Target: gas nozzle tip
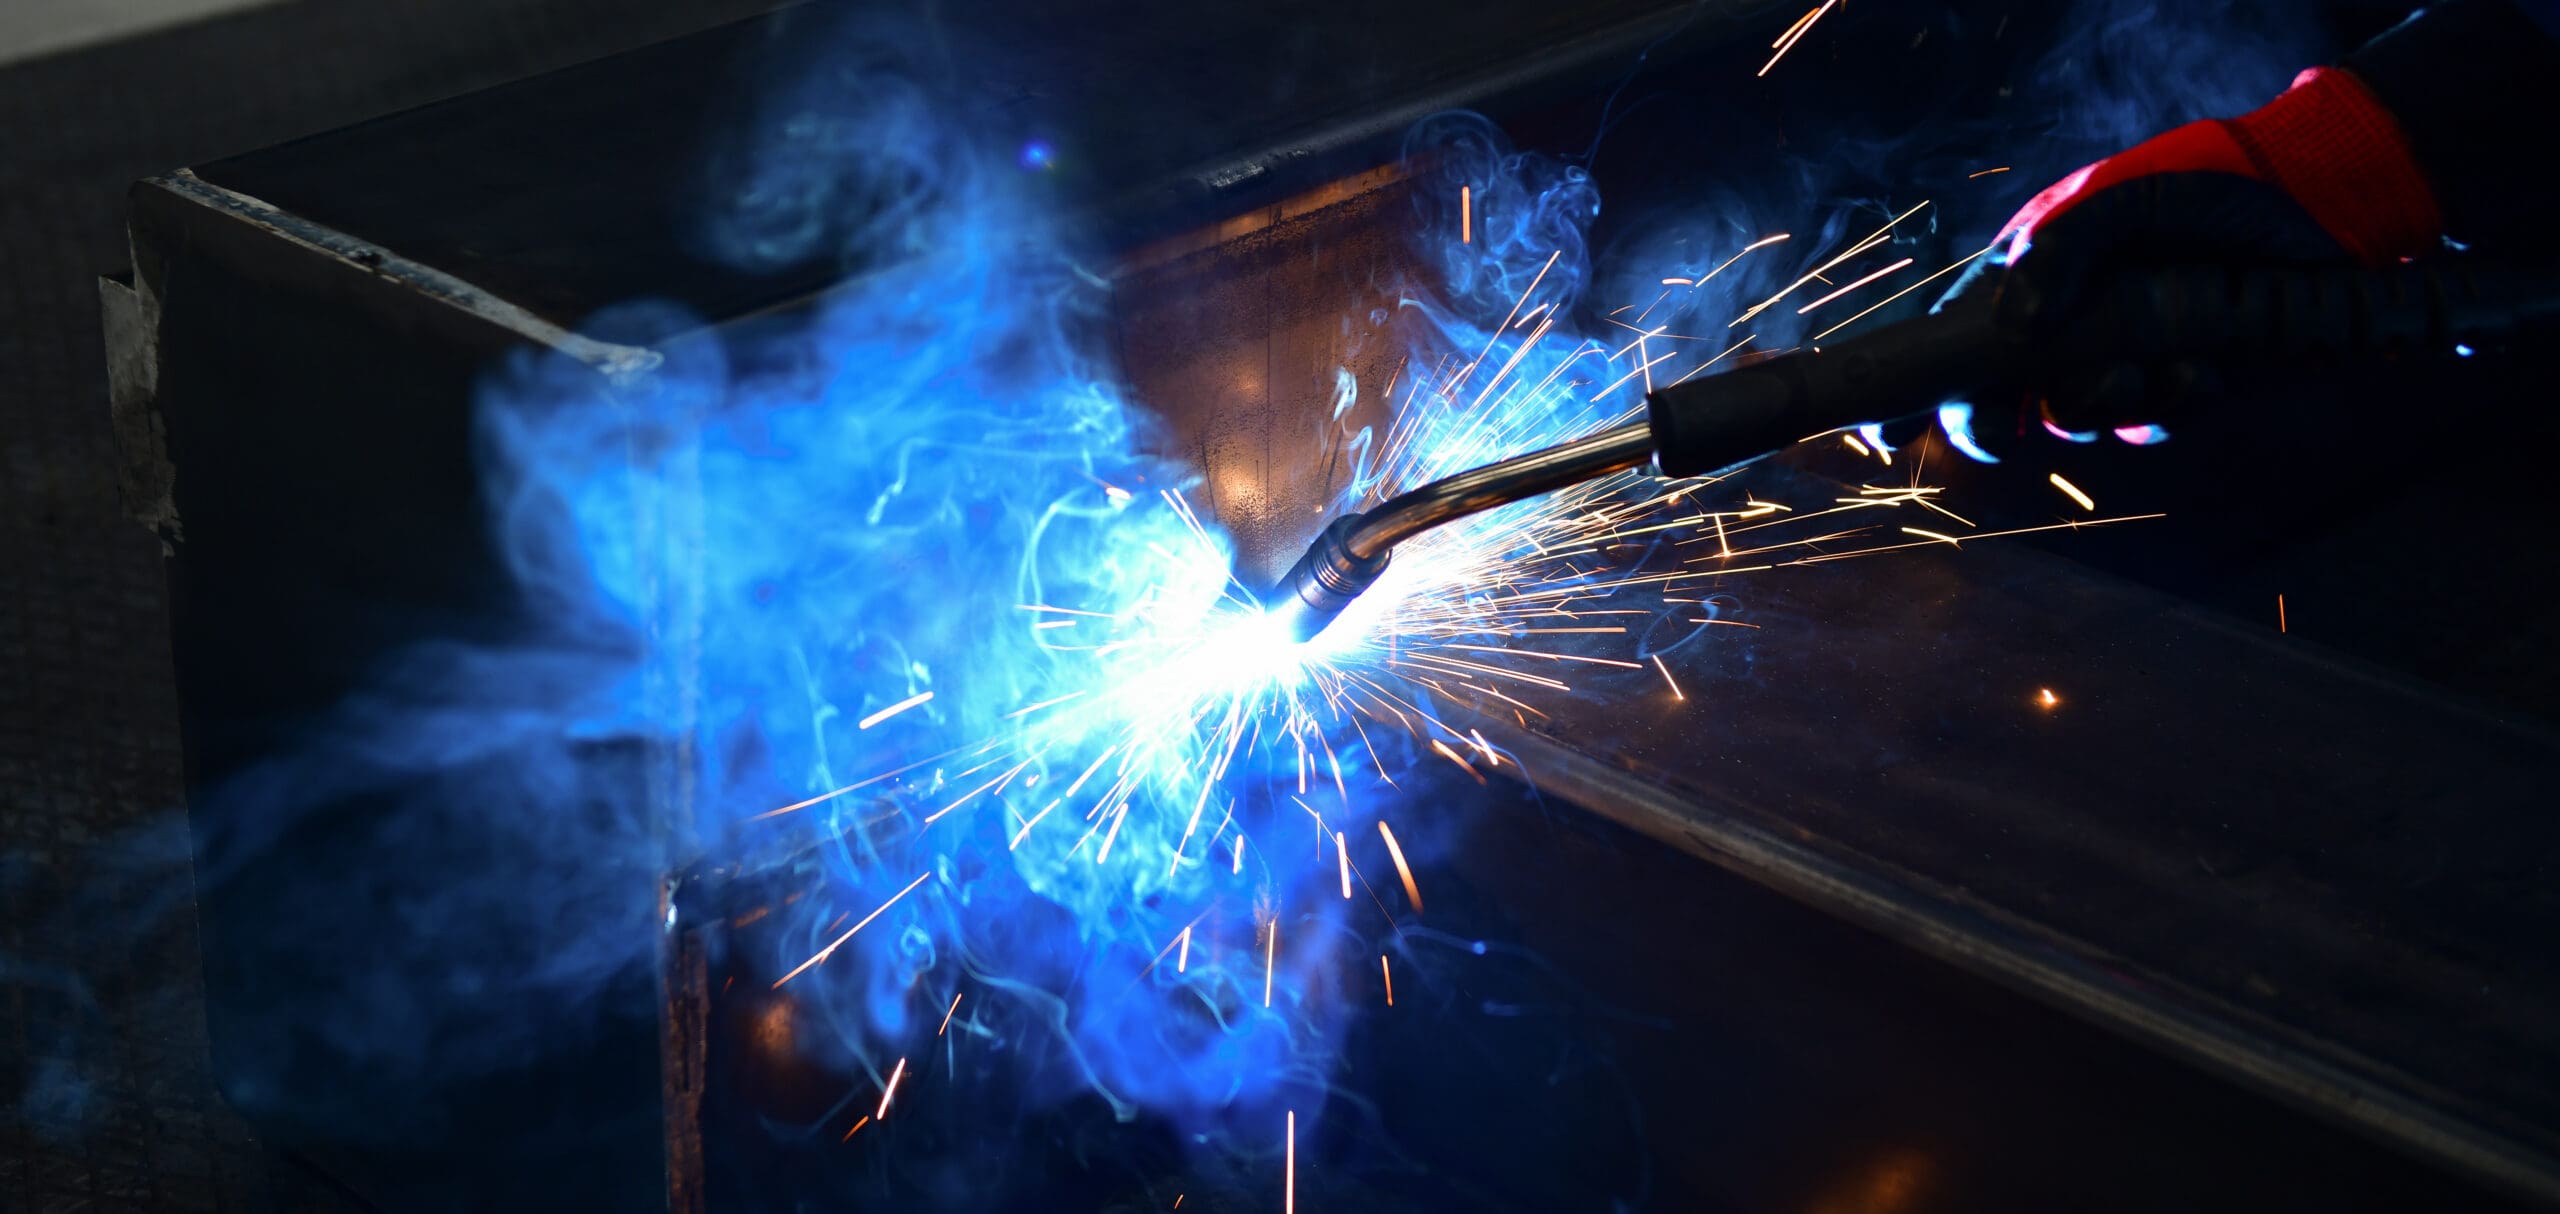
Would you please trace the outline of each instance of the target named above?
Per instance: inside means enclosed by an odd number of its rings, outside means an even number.
[[[1336,519],[1317,536],[1308,549],[1263,599],[1266,611],[1286,621],[1291,639],[1303,643],[1319,635],[1350,603],[1376,582],[1387,566],[1390,554],[1383,551],[1367,557],[1353,555],[1348,539],[1360,526],[1363,516],[1355,512]]]

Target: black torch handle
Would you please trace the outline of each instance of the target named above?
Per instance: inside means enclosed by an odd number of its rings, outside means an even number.
[[[2447,261],[2382,269],[2242,269],[2219,266],[2185,266],[2118,276],[2093,293],[2093,306],[2053,341],[2037,342],[1996,318],[1988,299],[1893,324],[1834,345],[1799,350],[1651,394],[1648,414],[1659,471],[1668,476],[1711,474],[1830,430],[1917,414],[1950,399],[1995,392],[2062,370],[2114,362],[2181,358],[2319,366],[2400,357],[2452,357],[2458,344],[2488,351],[2530,334],[2560,332],[2560,275],[2544,269]]]

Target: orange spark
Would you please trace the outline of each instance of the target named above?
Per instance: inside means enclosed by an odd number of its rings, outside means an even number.
[[[788,814],[841,796],[864,787],[879,783],[949,757],[964,748],[955,748],[882,774],[874,776],[756,815],[752,820],[764,820]]]
[[[1181,934],[1177,964],[1177,973],[1187,973],[1187,961],[1193,929],[1191,925],[1186,925]]]
[[[1286,1170],[1284,1196],[1284,1214],[1294,1214],[1295,1166],[1295,1115],[1292,1109],[1287,1116]]]
[[[1409,900],[1416,914],[1422,913],[1423,905],[1416,881],[1396,838],[1382,818],[1377,824]]]
[[[1343,832],[1336,831],[1334,837],[1336,845],[1342,897],[1347,901],[1352,897],[1351,878]]]
[[[2049,709],[2058,705],[2059,697],[2049,688],[2041,688],[2037,698],[2042,706]]]
[[[858,1120],[854,1125],[843,1137],[840,1142],[848,1141],[857,1132],[872,1121],[872,1117],[865,1115]]]
[[[872,1118],[879,1120],[884,1120],[897,1086],[902,1078],[907,1060],[903,1057],[898,1061],[888,1082],[885,1087],[879,1106]]]
[[[2056,471],[2049,475],[2049,482],[2085,510],[2095,512],[2094,501],[2083,491]]]
[[[1451,386],[1451,391],[1480,365],[1483,359],[1489,356],[1501,333],[1508,329],[1529,297],[1534,292],[1561,255],[1560,249],[1553,252],[1503,320],[1502,324],[1496,327],[1484,350],[1461,372]]]
[[[1822,332],[1809,339],[1816,342],[1909,294],[1913,291],[1963,267],[1997,247],[1995,243],[1913,284]]]
[[[1746,310],[1729,324],[1729,328],[1739,326],[1780,301],[1808,282],[1819,280],[1826,281],[1822,276],[1860,254],[1889,241],[1891,232],[1898,224],[1931,204],[1927,199],[1890,220],[1885,225],[1801,277],[1779,292]]]
[[[1797,314],[1802,315],[1844,295],[1912,264],[1914,259],[1906,257],[1900,261],[1864,276],[1798,309]]]
[[[1969,174],[1967,179],[1977,179],[1981,177],[2010,171],[2010,166],[2000,166]]]
[[[1770,60],[1756,73],[1754,77],[1764,77],[1787,52],[1808,33],[1811,27],[1825,14],[1837,4],[1838,0],[1826,0],[1823,4],[1798,20],[1774,45],[1775,52]]]
[[[2285,596],[2280,593],[2277,597],[2277,602],[2279,618],[2279,634],[2289,632],[2286,616]]]
[[[1795,20],[1771,45],[1773,49],[1782,46],[1797,35],[1818,13],[1819,9],[1810,9]]]
[[[932,874],[928,871],[868,915],[823,949],[775,982],[771,989],[777,989],[810,968],[823,962],[838,948],[907,894],[920,885]]]
[[[980,794],[999,787],[1009,781],[1038,758],[1036,754],[991,780],[972,789],[947,805],[924,818],[922,823],[929,825],[957,809]]]
[[[1276,916],[1270,921],[1266,938],[1266,977],[1263,1004],[1267,1009],[1271,1004],[1272,982],[1276,950],[1277,921]]]
[[[1393,1007],[1392,973],[1387,956],[1382,954],[1380,958],[1385,987],[1386,1006]]]
[[[945,1018],[937,1032],[937,1037],[945,1035],[958,1005],[965,992],[956,992]]]
[[[1750,252],[1769,245],[1789,240],[1791,233],[1779,233],[1753,242],[1706,274],[1696,279],[1694,285],[1702,286]]]
[[[1431,747],[1440,754],[1459,766],[1473,774],[1473,767],[1461,755],[1438,739],[1432,739],[1430,743]]]
[[[1472,193],[1471,186],[1461,185],[1461,234],[1462,244],[1471,243],[1471,209]]]
[[[1652,659],[1662,675],[1666,683],[1673,692],[1676,700],[1685,702],[1685,698],[1659,654],[1655,654]]]

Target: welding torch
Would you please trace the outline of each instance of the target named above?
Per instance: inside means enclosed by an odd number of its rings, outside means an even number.
[[[2454,355],[2457,347],[2488,350],[2560,320],[2560,277],[2544,270],[2467,264],[2459,260],[2384,269],[2247,269],[2224,266],[2186,266],[2117,275],[2099,288],[2063,333],[2038,341],[2002,315],[1993,297],[1967,300],[1830,345],[1809,346],[1647,394],[1646,419],[1437,480],[1331,522],[1263,600],[1297,640],[1312,639],[1383,574],[1396,545],[1448,522],[1605,476],[1641,468],[1673,478],[1726,472],[1811,437],[1934,410],[1941,402],[2019,391],[2054,374],[2121,361],[2192,359],[2319,366],[2363,360]]]

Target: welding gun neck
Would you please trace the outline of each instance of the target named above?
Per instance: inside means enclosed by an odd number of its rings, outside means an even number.
[[[1352,555],[1365,560],[1379,556],[1409,538],[1456,519],[1646,464],[1653,454],[1653,432],[1650,422],[1640,422],[1487,465],[1408,491],[1364,513],[1343,544]]]
[[[2373,271],[2177,267],[2114,278],[2066,333],[2031,343],[1984,300],[1891,324],[1830,347],[1808,348],[1648,394],[1648,420],[1509,459],[1422,486],[1361,514],[1344,515],[1322,532],[1265,601],[1299,639],[1311,638],[1384,573],[1390,550],[1406,539],[1465,516],[1646,465],[1669,477],[1709,476],[1823,432],[2017,388],[2033,373],[2105,363],[2195,357],[2333,363],[2356,357],[2453,352],[2560,327],[2560,295],[2545,272],[2450,262]]]

